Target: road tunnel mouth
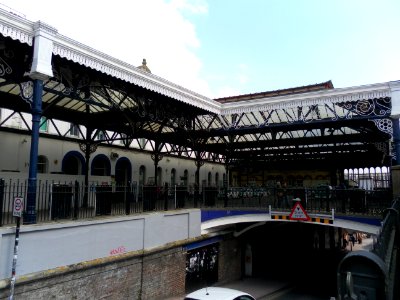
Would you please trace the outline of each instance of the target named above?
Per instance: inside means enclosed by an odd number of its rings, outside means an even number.
[[[342,234],[346,231],[335,227],[295,222],[275,222],[263,225],[253,229],[240,236],[243,256],[242,260],[243,264],[244,276],[249,275],[252,277],[260,277],[273,280],[279,280],[291,283],[301,289],[305,289],[313,293],[327,297],[331,296],[336,294],[337,280],[336,274],[339,263],[348,252],[351,251],[349,247],[345,248],[342,247]],[[251,247],[252,266],[252,270],[251,274],[246,274],[246,265],[247,261],[246,250]]]

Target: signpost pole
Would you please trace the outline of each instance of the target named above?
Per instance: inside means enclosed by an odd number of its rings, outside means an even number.
[[[13,216],[17,217],[16,218],[16,230],[14,248],[14,252],[12,266],[12,274],[10,285],[10,293],[9,300],[13,300],[14,298],[14,292],[16,277],[16,269],[18,250],[19,243],[20,221],[22,215],[23,207],[23,198],[17,197],[14,200],[13,212]]]
[[[20,217],[17,217],[16,233],[15,236],[14,253],[12,265],[12,276],[10,284],[10,295],[9,300],[13,300],[14,298],[14,289],[16,278],[16,268],[18,249],[19,240],[20,222]]]

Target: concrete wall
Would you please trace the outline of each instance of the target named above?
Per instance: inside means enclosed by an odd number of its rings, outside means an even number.
[[[200,236],[200,210],[193,209],[191,210],[174,211],[162,213],[154,213],[108,219],[34,225],[23,225],[21,229],[17,267],[17,275],[22,275],[102,258],[134,251],[151,249],[175,242]],[[15,228],[0,228],[0,279],[9,278],[11,274],[15,232]]]

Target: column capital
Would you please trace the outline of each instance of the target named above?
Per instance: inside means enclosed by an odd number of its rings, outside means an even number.
[[[38,20],[33,26],[34,32],[34,50],[32,66],[29,76],[34,79],[47,80],[48,78],[53,76],[51,60],[52,60],[53,46],[53,37],[57,34],[57,30],[49,25]]]

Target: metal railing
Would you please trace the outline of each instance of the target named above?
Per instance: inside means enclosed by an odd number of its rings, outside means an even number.
[[[400,273],[398,261],[400,242],[400,200],[396,200],[391,207],[385,210],[385,215],[380,233],[373,248],[372,252],[376,254],[385,264],[387,268],[386,280],[386,289],[390,295],[393,295],[398,287],[394,285],[400,281]]]
[[[106,185],[93,182],[87,186],[78,182],[62,182],[38,181],[36,188],[36,206],[37,222],[46,222],[63,219],[86,219],[101,216],[113,216],[135,214],[150,211],[159,211],[193,207],[211,209],[216,208],[237,209],[246,208],[267,210],[270,205],[275,210],[290,210],[293,205],[293,199],[299,198],[303,207],[310,213],[329,212],[334,208],[336,214],[354,214],[381,215],[391,202],[391,193],[387,190],[368,191],[356,189],[333,189],[327,186],[312,188],[235,187],[228,188],[218,187],[202,187],[198,190],[194,187],[178,186],[139,186],[135,184],[123,185],[116,184]],[[12,214],[14,197],[22,197],[26,203],[28,188],[27,181],[10,180],[6,181],[0,179],[0,226],[10,224],[15,222]]]
[[[400,204],[400,200],[395,200],[390,207],[385,210],[381,229],[371,251],[356,251],[348,253],[341,261],[338,268],[338,295],[339,299],[385,299],[387,300],[398,299],[399,291],[398,283],[400,279],[399,249],[400,245],[400,218],[399,214]]]

